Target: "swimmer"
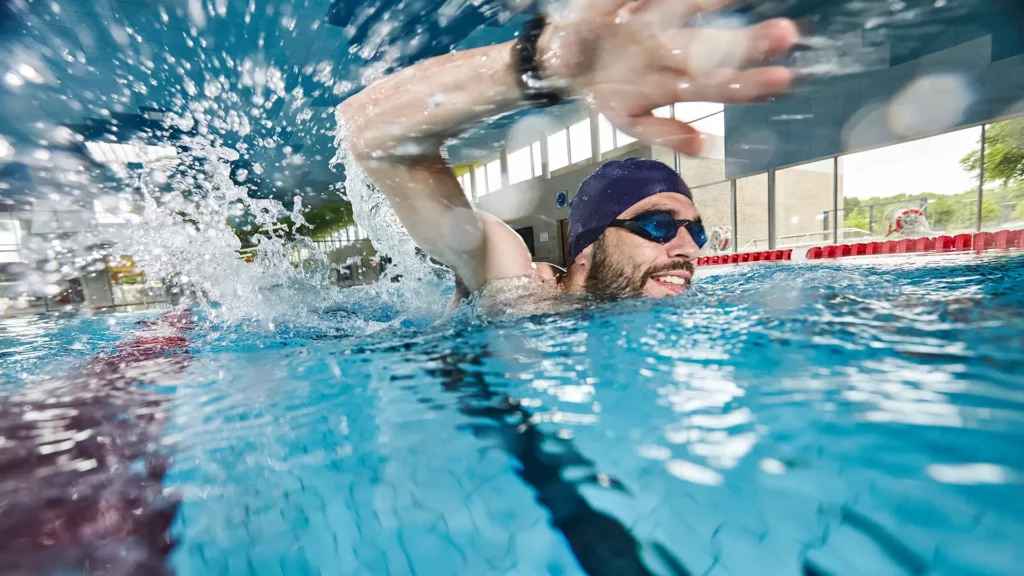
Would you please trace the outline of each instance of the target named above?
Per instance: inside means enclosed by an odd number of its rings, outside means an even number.
[[[435,57],[381,79],[340,106],[353,157],[387,198],[418,246],[456,271],[462,296],[502,279],[525,279],[554,292],[595,294],[614,297],[665,297],[679,294],[689,287],[705,233],[688,187],[673,169],[655,160],[633,159],[605,163],[583,182],[570,207],[568,270],[547,264],[535,264],[522,238],[500,219],[472,208],[440,152],[443,143],[477,121],[525,106],[548,106],[572,97],[585,98],[617,128],[646,144],[666,146],[688,155],[700,154],[704,137],[684,122],[653,116],[654,109],[682,101],[753,102],[782,93],[790,87],[794,75],[785,67],[759,65],[788,51],[799,37],[792,20],[774,19],[750,27],[720,30],[683,27],[702,13],[726,7],[733,0],[579,0],[573,16],[557,23],[538,16],[527,23],[516,41]]]

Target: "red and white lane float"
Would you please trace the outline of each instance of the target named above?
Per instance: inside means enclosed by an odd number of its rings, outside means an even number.
[[[927,237],[894,239],[883,241],[828,245],[805,248],[754,252],[702,257],[698,259],[698,266],[711,266],[773,261],[786,261],[817,260],[864,256],[880,256],[910,254],[936,254],[974,252],[1024,250],[1024,230],[1002,230],[994,232],[982,232],[971,234],[946,235]]]
[[[166,397],[151,387],[176,380],[189,361],[189,336],[194,321],[187,311],[174,311],[139,326],[111,352],[93,357],[70,375],[32,383],[0,399],[0,573],[29,574],[80,573],[124,574],[166,574],[166,558],[173,546],[168,531],[177,508],[177,500],[166,494],[161,483],[171,461],[160,445],[164,424],[167,418]]]

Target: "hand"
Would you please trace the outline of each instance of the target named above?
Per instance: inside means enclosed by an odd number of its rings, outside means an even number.
[[[575,90],[589,97],[592,105],[617,128],[647,144],[663,145],[689,155],[698,155],[703,148],[703,136],[691,126],[677,120],[652,116],[652,110],[675,102],[706,101],[729,103],[753,102],[786,91],[793,80],[792,71],[780,66],[751,68],[788,51],[799,37],[795,23],[786,19],[770,20],[751,27],[732,29],[684,28],[684,24],[702,13],[722,8],[735,0],[578,0],[571,19],[551,24],[540,41],[540,61],[543,74],[569,80]]]

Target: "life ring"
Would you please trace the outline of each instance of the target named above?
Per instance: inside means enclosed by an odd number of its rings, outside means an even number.
[[[888,236],[895,234],[906,235],[914,235],[923,234],[929,232],[929,227],[926,214],[921,208],[906,208],[895,213],[889,227]]]
[[[718,226],[710,229],[708,236],[708,240],[707,245],[711,253],[719,253],[728,251],[731,244],[731,231],[729,227],[723,226]]]

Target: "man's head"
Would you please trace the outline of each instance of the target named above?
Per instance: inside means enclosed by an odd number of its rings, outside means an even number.
[[[589,292],[625,297],[642,296],[660,297],[674,295],[685,290],[690,281],[703,239],[703,229],[685,222],[700,222],[688,188],[676,172],[657,160],[631,159],[606,163],[584,181],[571,206],[568,231],[572,264],[570,275],[579,277],[579,285]]]

